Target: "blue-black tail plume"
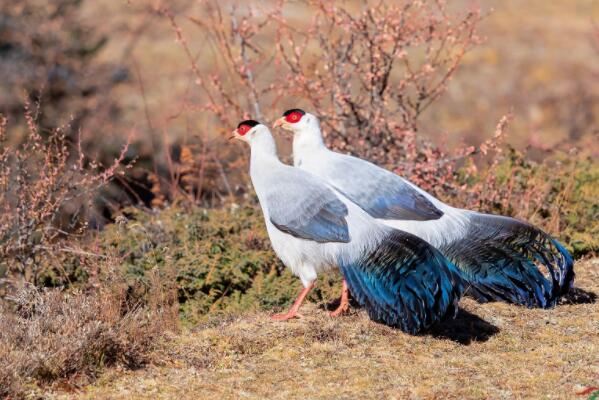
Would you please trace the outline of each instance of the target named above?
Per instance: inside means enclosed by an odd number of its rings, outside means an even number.
[[[440,248],[444,255],[454,262],[460,269],[469,286],[465,292],[482,302],[493,301],[503,301],[533,307],[548,308],[554,306],[558,298],[567,293],[572,286],[574,277],[572,257],[560,243],[536,227],[509,217],[472,213],[468,232],[462,239]]]
[[[416,236],[400,231],[391,231],[374,251],[370,252],[356,262],[348,263],[341,263],[340,268],[354,298],[367,309],[371,319],[400,329],[411,334],[415,334],[429,327],[447,314],[455,315],[457,311],[457,303],[462,294],[464,283],[457,268],[452,264],[438,251],[426,242]]]

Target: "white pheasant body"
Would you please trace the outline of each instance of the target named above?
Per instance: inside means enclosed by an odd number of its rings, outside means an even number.
[[[279,160],[273,147],[275,142],[266,143],[273,139],[265,136],[263,145],[253,144],[252,148],[250,166],[250,175],[264,215],[266,227],[275,253],[292,272],[301,279],[303,285],[307,286],[316,279],[318,273],[332,269],[337,268],[339,258],[346,260],[357,258],[363,249],[374,247],[390,229],[381,224],[373,223],[372,218],[357,206],[332,189],[347,208],[348,212],[346,219],[351,241],[347,243],[341,242],[328,242],[324,243],[298,238],[282,231],[273,224],[267,200],[268,194],[272,188],[277,185],[279,190],[284,183],[300,171],[284,164]],[[288,206],[292,208],[293,194],[282,191],[283,195],[288,196],[287,200],[278,200],[289,202]],[[306,178],[300,174],[300,178]]]
[[[533,307],[550,307],[571,288],[574,279],[573,260],[567,250],[556,240],[539,229],[527,223],[508,217],[486,214],[452,207],[442,202],[408,181],[393,173],[364,160],[328,150],[324,144],[318,120],[315,116],[298,109],[288,111],[276,123],[294,132],[293,147],[294,164],[324,180],[349,200],[357,205],[378,221],[390,227],[411,233],[433,245],[458,266],[471,285],[470,293],[481,301],[501,300]]]

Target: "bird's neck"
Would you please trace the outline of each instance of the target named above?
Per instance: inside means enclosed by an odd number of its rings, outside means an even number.
[[[250,174],[252,181],[259,180],[272,169],[282,165],[282,164],[277,155],[276,145],[272,136],[268,135],[269,136],[256,137],[251,144],[250,169]]]
[[[321,133],[306,131],[294,135],[293,144],[293,151],[294,165],[300,167],[303,160],[306,156],[311,156],[320,151],[328,151],[325,145]]]
[[[276,145],[274,139],[271,134],[265,134],[264,132],[260,132],[255,135],[250,144],[251,148],[251,155],[252,159],[259,157],[269,157],[273,158],[278,159]]]

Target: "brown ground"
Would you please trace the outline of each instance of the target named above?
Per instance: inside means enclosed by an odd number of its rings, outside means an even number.
[[[578,304],[563,304],[551,310],[531,310],[499,303],[480,305],[469,299],[462,300],[462,310],[457,320],[446,323],[432,334],[414,337],[370,321],[363,310],[353,310],[350,315],[332,320],[317,305],[309,304],[303,310],[305,318],[285,323],[270,322],[267,314],[254,314],[228,320],[214,320],[192,331],[177,336],[155,355],[156,362],[143,370],[133,371],[110,370],[93,385],[75,394],[58,394],[57,397],[128,399],[270,398],[275,399],[304,398],[369,398],[510,399],[514,398],[585,399],[590,396],[577,394],[590,387],[599,386],[599,302],[590,302],[599,292],[599,259],[578,262],[577,269]]]

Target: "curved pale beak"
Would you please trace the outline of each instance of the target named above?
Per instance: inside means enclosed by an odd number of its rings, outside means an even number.
[[[283,128],[286,123],[285,118],[286,117],[282,117],[278,119],[273,123],[273,128],[281,127],[282,126]]]
[[[230,141],[234,139],[239,139],[240,135],[238,134],[237,129],[236,129],[232,131],[232,136],[231,136],[227,139]]]

